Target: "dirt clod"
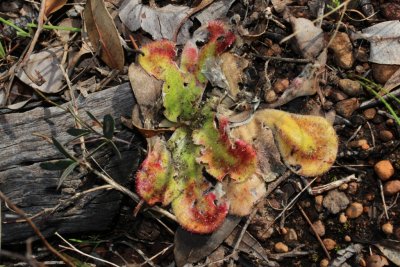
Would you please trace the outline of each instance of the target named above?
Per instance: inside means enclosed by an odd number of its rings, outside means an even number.
[[[333,190],[328,192],[327,196],[324,198],[323,202],[323,206],[328,209],[329,213],[336,214],[343,210],[347,207],[350,202],[346,194],[337,190]]]
[[[375,108],[370,108],[363,111],[363,113],[364,117],[368,120],[372,120],[375,116],[377,112]]]
[[[346,210],[346,216],[349,218],[353,219],[359,217],[363,212],[363,206],[362,204],[357,202],[354,202],[350,204],[350,205]]]
[[[392,163],[388,160],[382,160],[380,161],[374,165],[374,168],[375,172],[382,181],[385,181],[389,179],[393,176],[394,172],[394,169]]]
[[[324,223],[320,220],[318,220],[313,223],[313,227],[317,234],[321,237],[325,235],[325,227]]]
[[[346,33],[342,32],[337,32],[336,36],[335,37],[329,47],[333,51],[336,64],[342,68],[347,69],[351,68],[354,63],[354,57],[352,49],[352,44],[349,37]]]
[[[277,242],[274,246],[275,251],[279,253],[285,253],[289,251],[289,249],[287,245],[282,242]]]
[[[333,250],[336,246],[336,241],[332,240],[334,239],[329,238],[325,238],[324,240],[323,238],[323,243],[328,251]]]
[[[383,142],[387,142],[393,140],[394,136],[392,132],[388,130],[383,130],[379,132],[379,137]]]
[[[359,102],[357,98],[349,98],[351,99],[346,99],[341,101],[336,104],[335,109],[338,114],[346,118],[350,118],[350,117],[353,113],[359,106]]]
[[[342,79],[340,80],[339,81],[339,85],[340,89],[350,96],[357,96],[361,94],[362,93],[362,89],[361,84],[357,81],[356,81],[349,79]]]
[[[399,192],[400,192],[400,180],[393,180],[386,182],[383,189],[385,194],[386,195],[390,196],[395,194]]]

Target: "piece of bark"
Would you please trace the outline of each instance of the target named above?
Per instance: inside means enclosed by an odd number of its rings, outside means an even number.
[[[82,174],[76,171],[67,178],[59,190],[56,189],[61,172],[57,171],[48,171],[41,168],[40,163],[51,160],[64,158],[62,154],[42,138],[34,135],[36,133],[50,137],[53,136],[62,143],[72,139],[65,131],[74,126],[74,120],[71,114],[56,107],[45,108],[41,107],[25,112],[0,115],[0,170],[0,190],[29,215],[33,215],[46,209],[52,208],[64,200],[72,197],[75,193],[92,188],[103,183],[99,178]],[[114,190],[105,191],[99,190],[83,196],[75,201],[63,206],[54,213],[46,213],[33,220],[45,236],[52,236],[56,231],[62,234],[73,234],[88,231],[101,231],[109,229],[113,220],[118,213],[122,194]],[[78,98],[79,114],[85,121],[90,122],[85,110],[89,111],[101,120],[105,114],[111,114],[116,120],[116,128],[121,130],[120,116],[129,116],[135,103],[129,84],[122,85],[91,94],[86,98]],[[98,154],[97,159],[105,170],[115,179],[123,184],[127,184],[129,176],[137,169],[140,158],[137,150],[124,144],[119,146],[123,159],[118,158],[109,147]],[[23,242],[28,238],[35,235],[27,223],[15,223],[16,215],[2,204],[2,244]],[[118,136],[128,141],[132,140],[132,133],[122,129]],[[138,142],[135,138],[132,143]],[[67,107],[68,103],[62,106]]]

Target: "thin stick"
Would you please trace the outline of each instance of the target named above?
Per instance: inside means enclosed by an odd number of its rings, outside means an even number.
[[[17,70],[24,67],[24,66],[27,62],[38,40],[40,34],[43,28],[44,20],[44,14],[45,10],[46,0],[42,0],[41,3],[38,19],[38,24],[37,29],[32,40],[31,41],[30,45],[23,59],[20,64],[17,68]]]
[[[161,255],[165,254],[168,250],[174,246],[174,244],[170,244],[170,245],[159,252],[153,256],[149,258],[148,259],[150,261],[154,260],[156,258],[160,255]],[[148,262],[147,260],[146,261],[140,264],[139,266],[143,266],[147,264]]]
[[[306,219],[316,237],[324,251],[328,259],[331,260],[331,257],[329,253],[321,239],[313,225],[307,215],[299,204],[297,204],[297,206],[305,219]]]
[[[61,248],[68,249],[72,250],[84,256],[88,257],[92,259],[106,263],[112,266],[119,267],[119,265],[113,263],[106,260],[101,259],[85,253],[76,248],[75,246],[70,243],[65,239],[57,232],[54,234],[57,236],[69,246],[70,247],[66,247],[62,245],[60,245]]]
[[[383,187],[382,183],[380,179],[378,179],[379,186],[380,192],[381,197],[383,206],[386,219],[389,220],[389,217],[386,203],[384,194]]]
[[[295,63],[303,63],[305,64],[310,63],[313,61],[309,59],[305,59],[287,58],[280,57],[268,56],[264,56],[256,54],[254,55],[258,58],[260,58],[266,60],[275,60],[284,62]]]
[[[73,267],[75,267],[75,264],[73,263],[67,258],[55,249],[46,239],[40,231],[32,220],[27,216],[25,212],[17,207],[8,197],[4,195],[2,191],[0,191],[0,198],[12,209],[18,214],[24,218],[34,231],[36,234],[38,236],[49,251],[66,263],[66,265]]]

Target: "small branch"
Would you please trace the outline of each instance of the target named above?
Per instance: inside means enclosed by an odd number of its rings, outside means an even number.
[[[73,267],[75,267],[75,264],[73,263],[67,258],[55,249],[46,239],[31,219],[27,216],[25,212],[17,207],[13,202],[0,191],[0,198],[12,209],[18,214],[24,218],[34,231],[36,234],[38,236],[49,251],[66,263],[66,265]]]
[[[387,207],[384,194],[383,187],[382,183],[380,179],[378,179],[379,186],[380,192],[381,197],[383,206],[386,219],[389,220],[388,210]]]
[[[318,186],[311,188],[310,193],[312,195],[318,195],[322,193],[339,187],[343,184],[353,181],[358,181],[358,178],[353,174],[346,177],[324,185]]]
[[[321,239],[313,225],[307,215],[299,204],[297,204],[297,206],[305,219],[310,226],[312,230],[320,244],[324,251],[328,259],[331,260],[331,257],[329,253]]]
[[[76,248],[75,246],[70,243],[65,239],[57,232],[54,234],[57,236],[69,246],[67,247],[60,245],[60,247],[65,249],[69,249],[78,253],[89,258],[102,262],[106,263],[112,266],[119,267],[119,265],[113,263],[106,260],[101,259],[85,253]]]

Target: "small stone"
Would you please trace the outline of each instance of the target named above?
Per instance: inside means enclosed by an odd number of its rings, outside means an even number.
[[[321,260],[320,263],[320,267],[328,267],[329,265],[329,260],[325,258]]]
[[[274,247],[275,251],[279,253],[287,253],[289,250],[288,246],[282,242],[279,242],[275,244]]]
[[[348,95],[351,96],[357,96],[361,94],[362,93],[362,89],[361,84],[357,81],[356,81],[349,79],[343,79],[339,80],[339,84],[340,89]]]
[[[368,120],[372,120],[375,116],[377,112],[375,108],[370,108],[363,111],[363,113],[364,117]]]
[[[327,238],[323,240],[323,243],[328,251],[332,250],[336,247],[336,243],[333,239]]]
[[[359,217],[363,212],[363,206],[362,204],[357,202],[354,202],[350,204],[350,205],[346,210],[346,216],[349,218],[353,219]]]
[[[361,140],[356,140],[349,142],[348,146],[352,148],[363,147],[361,146],[368,145],[368,141],[365,139],[359,139]]]
[[[286,78],[284,79],[276,79],[278,80],[274,83],[273,88],[274,92],[279,94],[282,93],[288,88],[289,84],[289,80]]]
[[[389,20],[399,20],[400,18],[400,4],[396,3],[386,3],[381,6],[383,15],[385,17]]]
[[[342,212],[339,216],[339,222],[343,224],[347,222],[347,216],[343,213]]]
[[[338,66],[345,69],[350,69],[354,63],[355,59],[353,53],[353,49],[352,44],[349,37],[346,33],[342,32],[337,32],[336,36],[335,37],[332,41],[329,47],[333,52],[335,61]]]
[[[343,100],[337,103],[335,107],[336,112],[340,115],[346,118],[350,118],[353,113],[359,106],[359,102],[357,98],[352,98],[344,100]]]
[[[342,101],[343,100],[348,99],[348,96],[343,92],[339,90],[333,89],[332,90],[330,96],[330,98],[336,102]]]
[[[352,240],[350,236],[348,235],[347,234],[344,238],[345,241],[347,242],[351,242]]]
[[[400,66],[398,65],[375,64],[372,64],[372,73],[374,78],[378,83],[385,84],[392,75],[398,70]]]
[[[318,235],[319,236],[321,237],[325,235],[325,227],[322,221],[320,220],[315,221],[313,224],[312,223],[314,229]]]
[[[357,193],[359,186],[360,185],[356,182],[350,182],[348,188],[348,192],[349,194],[353,194],[353,195]]]
[[[287,228],[285,227],[284,227],[280,229],[282,235],[286,235],[288,232]]]
[[[337,190],[332,190],[328,192],[328,193],[324,198],[323,202],[323,206],[328,209],[329,213],[336,214],[343,210],[347,207],[350,202],[346,194]]]
[[[349,185],[347,183],[343,183],[345,184],[341,184],[339,187],[339,190],[344,191],[347,189],[348,189]]]
[[[389,266],[389,264],[388,260],[384,257],[376,254],[375,254],[368,256],[368,257],[366,261],[366,266],[369,267],[378,267]]]
[[[395,121],[392,119],[390,118],[386,120],[386,124],[387,126],[391,127],[395,125]]]
[[[359,259],[358,263],[360,267],[366,267],[367,265],[367,264],[364,258],[359,258]]]
[[[370,148],[369,144],[363,144],[361,147],[362,150],[368,150]]]
[[[374,165],[374,168],[375,172],[382,181],[385,181],[391,178],[394,174],[394,169],[392,163],[388,160],[382,160],[380,161]]]
[[[387,142],[393,140],[394,135],[393,134],[391,131],[387,130],[383,130],[379,132],[379,137],[383,142]]]
[[[361,74],[365,73],[365,69],[362,65],[358,65],[355,67],[355,71],[359,74]]]
[[[298,239],[298,237],[296,231],[292,228],[290,228],[284,236],[284,239],[286,243],[290,244],[295,243]]]
[[[276,93],[274,92],[276,91],[271,90],[267,90],[264,95],[264,100],[268,103],[272,103],[276,101],[278,97]]]
[[[395,194],[399,192],[400,192],[400,180],[392,180],[387,182],[386,182],[383,188],[384,194],[390,196]]]
[[[386,234],[388,235],[393,234],[393,225],[389,222],[388,222],[382,225],[382,231]]]

